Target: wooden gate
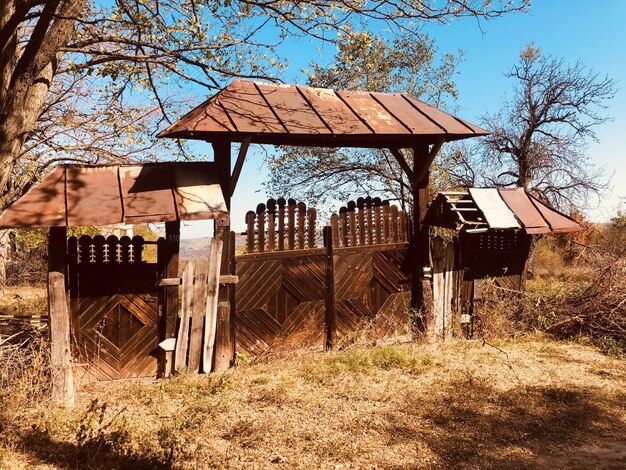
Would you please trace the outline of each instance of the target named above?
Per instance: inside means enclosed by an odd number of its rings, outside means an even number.
[[[316,212],[292,200],[269,201],[247,215],[247,253],[236,257],[236,273],[238,277],[236,304],[236,337],[238,349],[256,355],[270,349],[281,349],[295,347],[323,347],[326,335],[325,322],[326,305],[331,281],[334,292],[336,332],[339,339],[369,324],[376,336],[383,337],[395,331],[398,325],[406,321],[410,298],[410,271],[405,265],[408,248],[406,240],[406,221],[404,213],[384,202],[367,198],[352,202],[330,218],[333,231],[333,271],[329,280],[326,248],[321,246],[320,233],[316,226]]]
[[[160,339],[158,283],[160,270],[157,262],[145,262],[144,249],[147,243],[140,237],[129,238],[81,236],[79,240],[72,236],[68,242],[68,257],[70,301],[73,341],[87,380],[107,380],[140,377],[155,377],[157,372],[157,347]],[[159,245],[163,244],[164,240],[160,240]]]

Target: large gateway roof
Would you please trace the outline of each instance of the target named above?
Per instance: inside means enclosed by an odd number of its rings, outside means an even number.
[[[194,220],[215,218],[227,213],[224,197],[211,163],[202,162],[182,163],[161,163],[130,165],[101,165],[95,166],[59,165],[38,184],[0,214],[0,228],[99,225],[106,225],[122,223],[130,224],[184,220]]]
[[[280,145],[378,147],[409,147],[418,143],[455,140],[489,134],[486,130],[429,105],[408,94],[349,91],[340,91],[294,85],[281,85],[242,80],[236,80],[158,135],[162,137],[238,142],[248,139],[253,143],[262,143]]]

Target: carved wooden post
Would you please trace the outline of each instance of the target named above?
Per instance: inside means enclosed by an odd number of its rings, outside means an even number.
[[[51,227],[49,232],[48,251],[48,293],[49,327],[51,358],[52,399],[57,403],[66,406],[72,406],[74,402],[74,388],[71,364],[70,333],[70,315],[66,293],[65,282],[66,258],[66,238],[67,232],[66,227]]]
[[[180,229],[180,221],[165,222],[166,239],[165,243],[164,270],[163,277],[168,278],[179,278],[179,272]],[[163,317],[161,321],[162,333],[161,340],[176,337],[176,326],[178,319],[178,312],[179,308],[178,285],[164,287],[163,300]],[[174,370],[173,351],[164,351],[163,356],[162,372],[165,377],[169,376]]]

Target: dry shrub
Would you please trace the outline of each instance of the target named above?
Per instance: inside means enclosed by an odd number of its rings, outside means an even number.
[[[6,431],[15,426],[29,410],[48,401],[49,393],[49,342],[42,331],[34,328],[29,328],[0,341],[0,436],[9,439],[12,434]]]

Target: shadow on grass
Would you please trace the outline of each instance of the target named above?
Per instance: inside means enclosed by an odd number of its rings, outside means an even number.
[[[101,445],[81,446],[69,442],[52,440],[47,433],[33,429],[22,440],[22,450],[32,458],[60,469],[88,469],[93,470],[108,469],[158,470],[171,468],[169,464],[160,459],[155,457],[135,455],[112,448],[109,444],[105,443]]]
[[[625,443],[626,427],[618,410],[626,398],[626,394],[616,397],[608,397],[601,390],[552,387],[518,387],[504,393],[480,381],[467,380],[454,382],[429,399],[407,397],[406,407],[402,411],[411,417],[398,419],[394,412],[388,416],[386,434],[391,441],[400,442],[422,441],[435,454],[439,468],[452,469],[476,468],[487,469],[501,469],[572,468],[573,452],[584,459],[580,449],[584,445],[601,445],[604,438]],[[599,464],[593,468],[618,468],[613,461],[604,466]]]

